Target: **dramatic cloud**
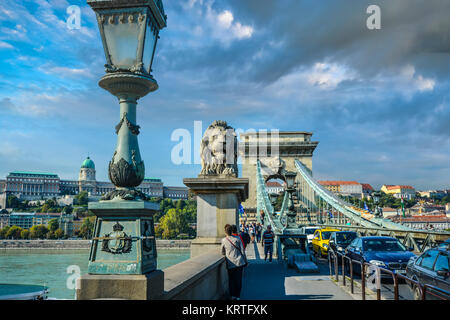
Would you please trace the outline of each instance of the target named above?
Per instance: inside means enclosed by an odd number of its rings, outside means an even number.
[[[448,187],[450,148],[450,36],[450,2],[439,0],[386,0],[380,1],[358,0],[164,0],[169,26],[161,32],[152,72],[160,85],[160,90],[139,101],[138,120],[142,128],[140,144],[148,175],[161,176],[165,183],[181,185],[183,177],[197,176],[198,166],[174,166],[170,160],[172,130],[185,128],[193,132],[193,120],[203,120],[203,130],[214,120],[222,119],[239,128],[311,131],[320,143],[314,155],[314,174],[323,179],[348,179],[380,185],[384,183],[412,184],[419,188]],[[0,125],[4,150],[14,153],[14,145],[21,151],[13,162],[0,156],[0,177],[19,165],[24,169],[54,170],[42,167],[51,164],[61,176],[76,177],[79,163],[88,152],[95,159],[101,180],[106,178],[106,165],[115,144],[114,126],[118,120],[117,100],[97,86],[97,81],[103,74],[104,55],[94,15],[84,0],[25,0],[0,2],[0,56],[1,60],[0,87]],[[375,3],[381,7],[381,30],[370,30],[366,27],[367,7]],[[70,30],[66,25],[68,5],[80,5],[82,29]],[[49,146],[59,151],[40,152]],[[17,127],[27,135],[20,137]]]

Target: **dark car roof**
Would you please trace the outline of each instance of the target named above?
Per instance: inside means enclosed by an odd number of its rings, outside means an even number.
[[[436,249],[440,251],[444,251],[448,253],[450,253],[450,245],[446,245],[448,246],[440,246],[433,248],[429,249],[431,250],[432,249]]]
[[[354,231],[337,231],[335,232],[336,234],[341,233],[357,233]]]
[[[386,239],[392,240],[393,239],[397,240],[397,239],[393,237],[381,236],[363,236],[359,238],[363,239],[361,240],[365,240],[368,239],[366,240]]]

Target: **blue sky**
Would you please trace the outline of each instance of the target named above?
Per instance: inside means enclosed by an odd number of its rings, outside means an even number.
[[[141,127],[140,142],[141,153],[146,165],[146,177],[160,177],[167,185],[182,185],[182,178],[197,176],[200,165],[174,165],[171,160],[171,150],[177,143],[169,139],[174,129],[185,128],[192,132],[195,119],[203,121],[203,131],[215,119],[225,120],[235,128],[312,131],[314,140],[320,141],[313,158],[314,175],[318,179],[358,180],[379,187],[383,184],[409,184],[421,189],[450,187],[450,110],[449,106],[450,42],[449,1],[427,0],[366,1],[362,0],[323,1],[303,0],[164,0],[169,27],[162,31],[153,68],[160,89],[141,100],[138,109],[138,123]],[[18,0],[0,2],[0,178],[14,170],[52,171],[65,179],[76,179],[80,165],[88,153],[95,162],[98,180],[107,180],[107,167],[116,143],[114,128],[119,119],[118,105],[114,97],[98,87],[97,82],[104,73],[104,56],[94,14],[83,0]],[[372,3],[381,7],[381,30],[368,30],[366,9]],[[71,5],[81,6],[81,30],[68,30],[66,8]]]

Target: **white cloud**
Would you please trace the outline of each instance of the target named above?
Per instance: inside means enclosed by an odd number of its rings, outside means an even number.
[[[425,78],[421,75],[416,75],[415,67],[411,65],[407,65],[401,69],[399,82],[400,82],[408,86],[412,85],[413,89],[421,92],[426,91],[432,91],[435,86],[435,80],[429,78]]]
[[[6,42],[2,41],[0,41],[0,49],[15,49],[13,48],[15,47],[10,44]]]
[[[204,43],[205,41],[205,36],[210,37],[221,42],[226,45],[230,44],[233,40],[241,40],[250,38],[253,36],[254,30],[253,26],[248,25],[236,20],[233,14],[230,10],[226,10],[218,11],[213,8],[214,0],[190,0],[183,3],[183,8],[187,11],[190,16],[196,16],[194,24],[192,27],[196,36]]]
[[[55,66],[49,67],[44,65],[39,68],[39,70],[47,74],[53,74],[59,77],[70,77],[74,78],[79,77],[87,77],[91,78],[95,76],[91,72],[88,68],[72,68],[59,66]]]
[[[229,10],[225,10],[221,13],[217,14],[214,10],[210,9],[209,14],[211,20],[216,20],[216,34],[226,42],[235,39],[243,39],[252,37],[253,31],[254,33],[253,27],[247,25],[243,25],[239,22],[234,23],[234,18],[233,14]]]
[[[347,80],[353,79],[355,76],[348,69],[341,65],[325,63],[316,63],[307,74],[307,78],[309,83],[322,89],[333,89],[337,87],[342,81]]]
[[[232,25],[232,23],[234,19],[233,15],[230,11],[226,10],[225,10],[217,16],[217,19],[219,23],[219,26],[225,29],[229,29]]]

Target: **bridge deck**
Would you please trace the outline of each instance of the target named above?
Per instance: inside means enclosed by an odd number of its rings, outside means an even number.
[[[264,254],[261,245],[250,243],[246,249],[249,265],[244,271],[241,299],[244,300],[299,300],[318,299],[325,300],[329,299],[342,300],[350,300],[354,299],[330,280],[328,266],[324,265],[319,265],[320,273],[312,274],[300,274],[296,270],[287,268],[285,264],[279,262],[274,258],[272,263],[264,261]]]

